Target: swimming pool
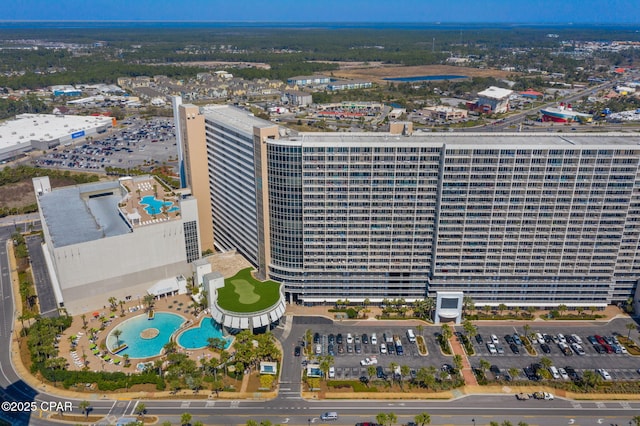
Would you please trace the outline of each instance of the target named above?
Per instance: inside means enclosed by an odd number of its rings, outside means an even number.
[[[119,357],[126,354],[131,358],[146,358],[160,355],[165,344],[168,343],[171,337],[185,321],[184,317],[172,313],[156,312],[153,320],[149,320],[147,314],[140,315],[127,320],[116,327],[110,332],[106,339],[107,347],[111,350],[120,344],[126,344],[127,348],[118,352]],[[114,330],[120,330],[122,333],[117,340],[113,334]]]
[[[147,205],[144,208],[149,215],[157,215],[163,213],[162,208],[164,205],[167,209],[167,213],[173,212],[179,210],[179,207],[173,206],[173,202],[166,201],[162,201],[157,199],[153,196],[149,195],[144,197],[140,201],[140,205]]]
[[[231,338],[225,338],[219,325],[210,317],[204,317],[200,323],[200,326],[186,330],[180,334],[176,340],[178,344],[186,349],[200,349],[208,346],[208,338],[220,338],[226,340],[225,349],[228,348],[232,340]]]

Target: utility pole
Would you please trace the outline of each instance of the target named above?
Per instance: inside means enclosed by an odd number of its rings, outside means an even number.
[[[432,53],[435,52],[435,37],[433,37],[432,40]]]

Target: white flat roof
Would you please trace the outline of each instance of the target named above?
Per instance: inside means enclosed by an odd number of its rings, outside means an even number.
[[[65,137],[78,132],[94,129],[104,126],[110,126],[112,121],[112,117],[96,116],[80,116],[64,115],[42,114],[23,114],[16,116],[15,120],[0,122],[0,150],[34,140],[41,141],[47,141]]]
[[[478,96],[483,97],[494,99],[503,99],[511,95],[513,92],[512,90],[500,88],[498,87],[492,86],[483,91],[478,93]]]

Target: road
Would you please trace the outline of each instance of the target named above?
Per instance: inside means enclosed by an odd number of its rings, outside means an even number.
[[[547,107],[557,105],[560,101],[568,104],[576,101],[586,96],[590,96],[601,90],[612,88],[621,82],[619,78],[575,93],[566,97],[561,100],[539,106],[534,108],[521,111],[507,117],[499,123],[492,125],[488,125],[484,127],[477,127],[457,129],[456,131],[469,132],[501,132],[518,125],[524,121],[527,116],[537,114],[542,109]],[[525,131],[554,131],[556,128],[545,127],[541,129],[527,127]]]
[[[112,424],[120,416],[134,414],[137,404],[144,403],[150,416],[160,416],[160,424],[164,421],[178,422],[182,413],[189,412],[193,418],[207,424],[233,425],[244,424],[251,419],[259,421],[268,420],[275,424],[308,425],[321,423],[318,416],[325,411],[337,411],[340,417],[336,424],[354,424],[361,421],[374,421],[377,413],[392,412],[398,416],[398,424],[405,423],[421,412],[430,412],[433,425],[488,425],[490,421],[510,420],[515,423],[524,421],[532,425],[553,426],[568,424],[583,426],[603,424],[628,424],[632,416],[640,412],[640,401],[573,401],[558,399],[551,401],[516,401],[513,395],[486,395],[461,397],[452,401],[370,400],[309,401],[300,398],[299,361],[294,359],[291,347],[299,339],[301,330],[312,324],[325,324],[329,320],[312,317],[296,317],[290,333],[284,337],[282,328],[276,331],[283,339],[284,355],[281,391],[278,397],[271,401],[237,400],[152,400],[137,401],[102,399],[102,395],[90,394],[86,396],[93,408],[92,415],[101,415],[106,419],[98,424]],[[41,411],[42,406],[55,402],[72,404],[71,414],[80,414],[79,401],[57,396],[43,385],[32,387],[18,376],[12,363],[9,349],[0,353],[0,401],[5,402],[35,403],[36,411],[19,412],[0,410],[0,418],[16,426],[30,425],[41,426],[59,424],[46,418],[47,413]],[[15,313],[6,245],[15,229],[15,225],[0,225],[0,345],[6,349],[15,343],[12,329]]]

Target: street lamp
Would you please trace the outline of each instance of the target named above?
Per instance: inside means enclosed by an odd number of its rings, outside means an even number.
[[[311,422],[311,420],[312,419],[308,418],[308,426],[310,426]]]
[[[476,424],[475,418],[472,418],[472,420],[473,426],[477,425]]]

